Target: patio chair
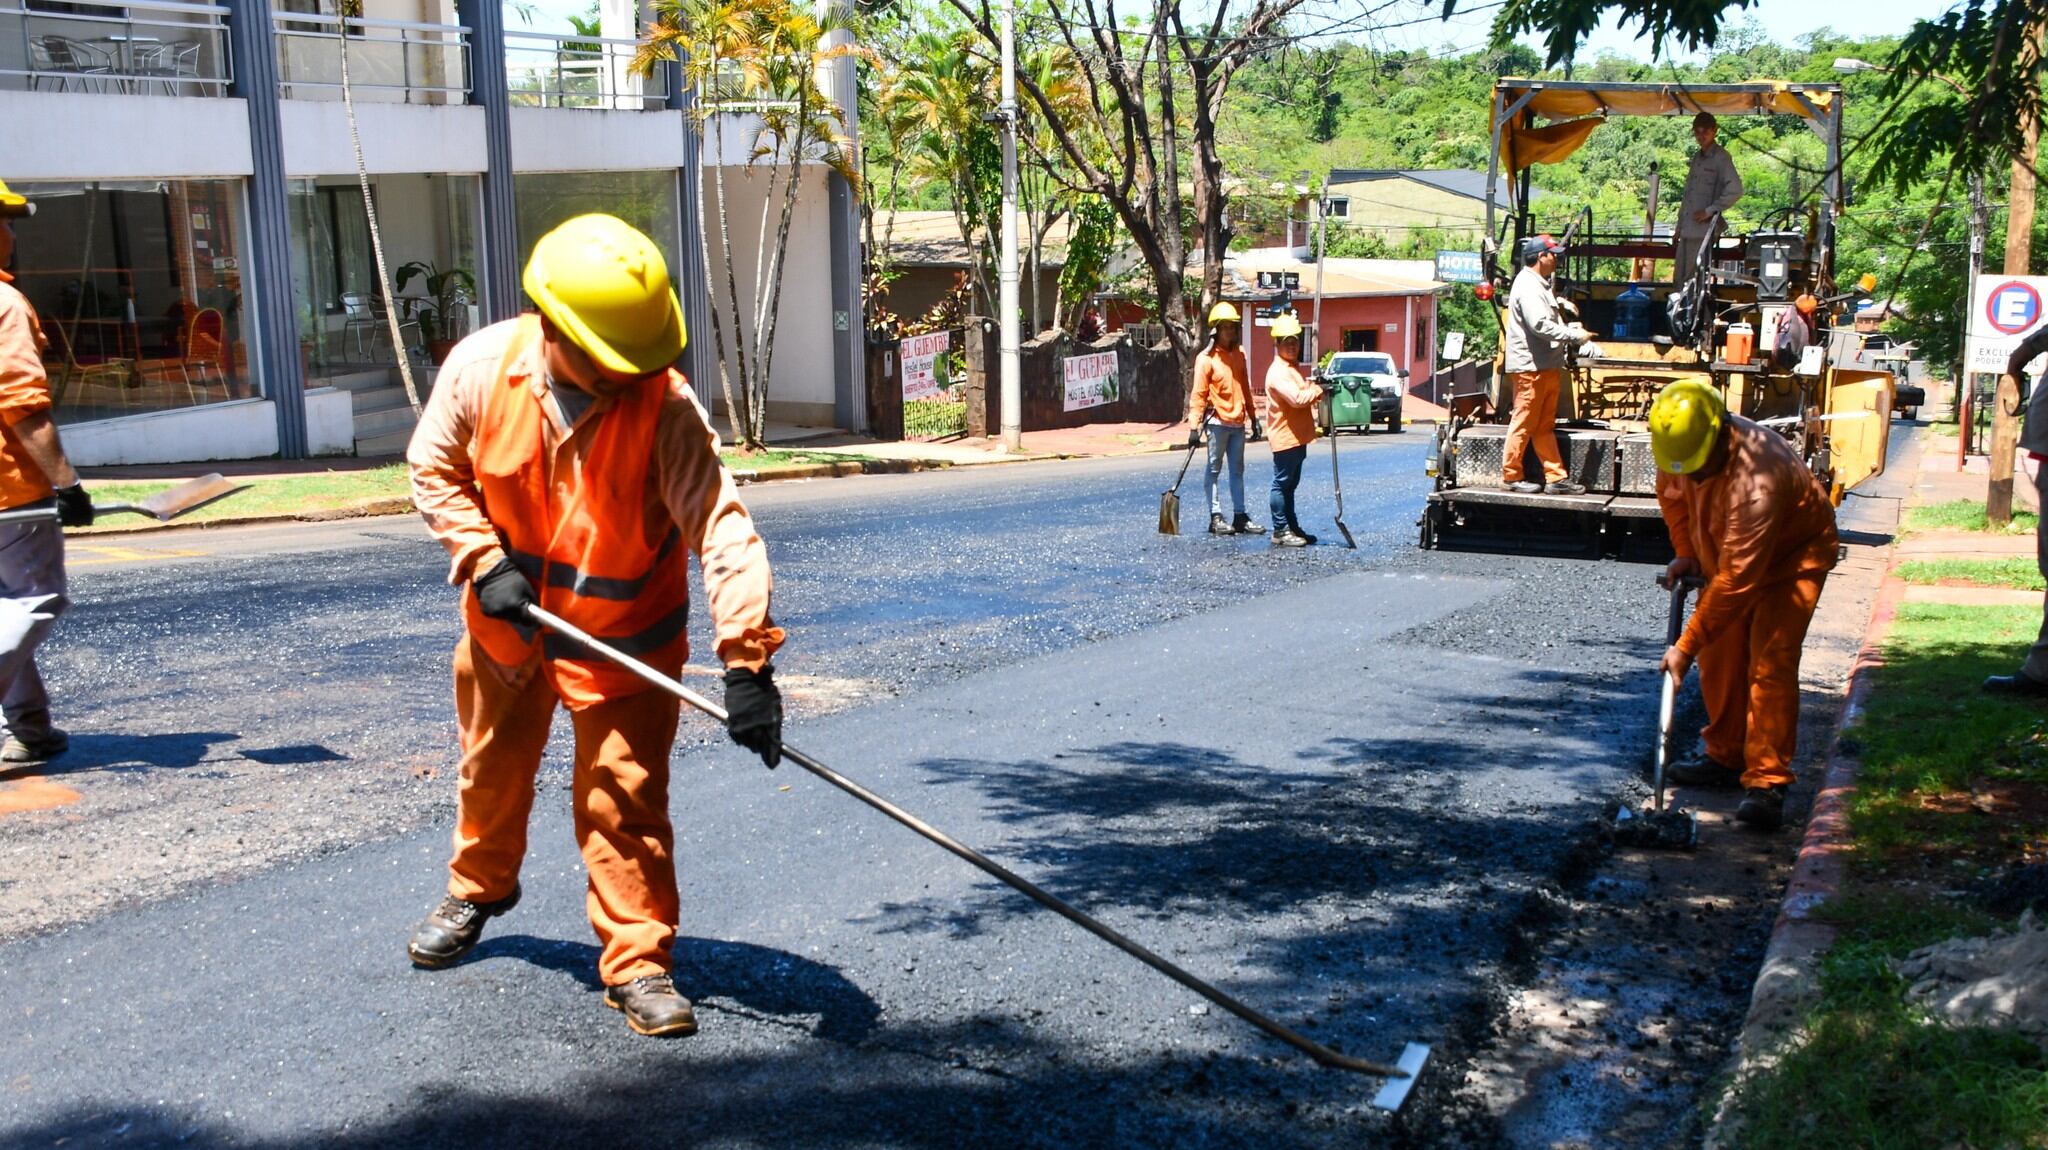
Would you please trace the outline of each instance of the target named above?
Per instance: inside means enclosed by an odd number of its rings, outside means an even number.
[[[31,89],[37,89],[42,81],[55,78],[59,91],[70,91],[74,75],[81,91],[104,92],[115,70],[111,56],[90,44],[54,34],[29,38],[32,75],[29,79]]]
[[[220,310],[211,307],[201,309],[192,316],[184,343],[184,362],[189,377],[195,370],[203,381],[209,373],[231,394],[232,389],[229,374],[228,351],[225,336],[224,316]]]
[[[179,81],[198,79],[198,58],[201,46],[197,42],[180,40],[142,46],[134,49],[133,72],[142,77],[141,83],[159,83],[167,95],[185,94],[186,85]]]
[[[43,329],[50,335],[53,347],[61,356],[60,372],[52,388],[52,406],[63,406],[71,386],[76,381],[81,391],[81,397],[73,399],[74,403],[82,404],[86,402],[82,395],[87,388],[111,389],[119,407],[125,411],[132,401],[131,392],[138,382],[135,361],[122,358],[105,359],[88,365],[80,362],[76,357],[71,340],[61,323],[54,323]]]

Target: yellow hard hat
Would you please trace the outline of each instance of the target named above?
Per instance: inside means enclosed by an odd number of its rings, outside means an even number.
[[[1271,337],[1277,342],[1284,339],[1300,337],[1304,331],[1297,317],[1291,313],[1286,313],[1274,318],[1270,331]]]
[[[12,191],[4,181],[0,181],[0,217],[24,217],[33,215],[37,206],[21,195]]]
[[[1208,314],[1208,323],[1211,327],[1224,322],[1241,322],[1240,312],[1231,304],[1225,300],[1214,305]]]
[[[687,337],[682,313],[661,252],[649,237],[614,216],[590,213],[568,220],[538,240],[524,272],[523,289],[548,319],[601,367],[617,373],[646,374],[671,366],[685,346]]]
[[[1705,463],[1715,447],[1726,416],[1725,403],[1720,393],[1708,384],[1692,381],[1682,381],[1666,387],[1653,402],[1649,415],[1649,426],[1653,458],[1661,471],[1677,475],[1696,473]]]

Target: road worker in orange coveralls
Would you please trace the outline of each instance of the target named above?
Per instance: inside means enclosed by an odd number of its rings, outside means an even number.
[[[537,242],[522,284],[540,313],[493,325],[466,338],[449,356],[408,452],[415,503],[453,558],[450,581],[463,587],[465,630],[453,657],[462,754],[448,896],[418,926],[407,947],[414,964],[432,969],[456,963],[477,944],[486,921],[515,907],[536,775],[558,701],[568,708],[574,731],[573,824],[588,872],[588,914],[602,947],[599,966],[608,1004],[642,1035],[693,1034],[695,1013],[668,974],[680,914],[667,786],[679,704],[618,667],[534,626],[526,609],[537,604],[673,677],[687,659],[687,556],[698,555],[725,680],[730,735],[773,767],[780,760],[782,711],[769,660],[785,637],[770,616],[771,577],[762,542],[718,457],[718,438],[674,363],[687,337],[662,255],[649,238],[610,215],[570,219]]]
[[[1660,665],[1680,682],[1697,659],[1709,721],[1703,732],[1705,757],[1671,769],[1673,779],[1694,786],[1743,787],[1746,793],[1735,817],[1751,827],[1771,831],[1782,825],[1784,796],[1792,782],[1799,707],[1799,663],[1805,635],[1838,547],[1834,510],[1825,488],[1781,434],[1728,412],[1718,391],[1702,383],[1681,382],[1665,388],[1653,403],[1649,418],[1653,455],[1659,469],[1657,495],[1676,553],[1666,577],[1700,576],[1707,580],[1691,619]]]

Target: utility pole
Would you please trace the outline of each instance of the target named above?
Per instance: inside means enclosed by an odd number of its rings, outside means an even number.
[[[1990,479],[1987,494],[1987,518],[1992,526],[2002,528],[2010,523],[2013,495],[2014,459],[2017,447],[2021,391],[2017,377],[2001,373],[1994,402],[1992,437],[1990,448]],[[2023,151],[2012,164],[2004,272],[2008,275],[2029,275],[2031,238],[2035,211],[2036,182],[2033,168],[2038,152],[2040,125],[2038,118],[2029,114],[2025,122]],[[2038,58],[2048,27],[2036,22],[2030,32]]]
[[[1973,307],[1982,266],[1985,239],[1988,228],[1988,211],[1981,172],[1969,176],[1969,190],[1971,205],[1968,279],[1963,299],[1964,303],[1962,354],[1957,374],[1955,410],[1958,422],[1958,445],[1957,468],[1959,473],[1965,470],[1973,424],[1969,413],[1974,398],[1973,375],[1969,365],[1968,334],[1974,323]]]
[[[999,362],[1001,431],[1006,451],[1022,451],[1018,266],[1019,250],[1017,192],[1017,115],[1014,30],[1015,0],[1003,0],[1001,11],[1001,104],[998,112],[1002,122],[1001,230],[999,278]]]

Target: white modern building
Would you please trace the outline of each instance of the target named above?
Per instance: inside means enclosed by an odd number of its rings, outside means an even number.
[[[334,1],[0,0],[0,177],[37,204],[37,215],[19,223],[13,274],[52,337],[47,359],[67,448],[79,464],[400,453],[414,421],[396,367],[404,355],[424,388],[447,341],[523,309],[517,274],[533,242],[557,222],[584,211],[611,211],[651,234],[668,254],[693,334],[682,365],[709,404],[717,396],[697,194],[708,164],[725,164],[735,249],[751,261],[761,214],[746,113],[730,113],[723,155],[708,155],[673,66],[645,80],[628,74],[637,17],[630,0],[605,0],[601,39],[520,31],[501,0],[366,0],[362,18],[340,18]],[[806,165],[781,302],[768,416],[779,421],[861,430],[858,247],[851,190],[821,165]],[[345,50],[370,188],[366,205],[339,83]],[[375,210],[389,276],[380,282],[370,242],[369,209]],[[395,346],[385,315],[395,306],[403,325]]]

